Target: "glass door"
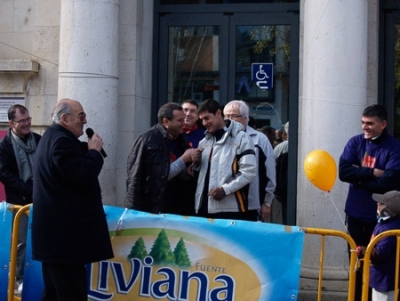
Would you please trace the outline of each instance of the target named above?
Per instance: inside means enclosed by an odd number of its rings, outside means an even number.
[[[157,108],[167,102],[181,102],[186,99],[192,99],[199,103],[209,98],[213,98],[223,105],[234,99],[245,100],[250,106],[250,116],[254,118],[256,129],[268,125],[280,130],[286,122],[290,120],[290,128],[289,169],[289,187],[296,187],[298,102],[298,51],[299,47],[298,30],[298,14],[294,12],[276,13],[222,13],[179,13],[162,15],[159,20],[159,36],[157,72],[155,79],[158,87],[154,93]],[[253,64],[268,64],[272,66],[269,74],[272,84],[268,88],[260,85],[258,80],[253,78]],[[296,208],[296,189],[291,189],[288,193],[288,223],[295,224]]]
[[[158,88],[156,94],[160,104],[167,102],[180,102],[186,99],[195,99],[198,103],[208,98],[214,98],[223,105],[234,99],[241,99],[249,103],[251,107],[251,116],[257,120],[257,128],[267,124],[279,129],[289,118],[291,104],[289,98],[297,96],[298,84],[298,32],[297,18],[293,18],[293,14],[243,13],[227,14],[172,14],[163,16],[160,20],[160,37],[159,66],[157,74]],[[252,79],[251,67],[253,63],[271,63],[273,67],[273,86],[266,90],[259,87]],[[293,112],[297,107],[297,97],[293,102]],[[292,34],[295,30],[294,40]]]
[[[296,224],[297,172],[297,149],[298,99],[299,31],[299,25],[298,13],[259,13],[236,13],[231,16],[229,26],[231,40],[230,55],[231,59],[228,68],[228,100],[239,99],[246,101],[250,108],[250,116],[254,118],[256,129],[268,125],[280,130],[286,122],[290,121],[289,133],[290,139],[289,148],[287,206],[287,224]],[[253,64],[267,64],[272,65],[272,74],[269,79],[271,85],[266,89],[260,83],[259,78],[252,68]]]
[[[185,99],[193,99],[200,103],[204,100],[210,98],[219,99],[219,79],[220,75],[219,64],[220,26],[178,26],[169,28],[169,47],[168,68],[169,71],[167,88],[168,102],[177,100],[181,101]]]
[[[221,58],[221,54],[227,53],[227,18],[220,14],[194,15],[189,16],[178,14],[166,16],[160,23],[163,29],[160,38],[160,43],[169,51],[159,51],[159,97],[161,104],[167,102],[175,102],[180,103],[186,99],[192,99],[200,104],[204,100],[211,98],[223,103],[226,98],[226,93],[227,89],[226,84],[226,69],[227,61]]]
[[[287,121],[288,89],[288,72],[289,68],[288,63],[289,56],[290,26],[280,25],[242,25],[236,27],[236,50],[235,59],[236,63],[235,78],[235,99],[241,99],[246,101],[250,107],[250,114],[254,118],[257,128],[267,125],[278,129],[282,127],[282,119]],[[272,87],[268,89],[264,89],[257,85],[257,78],[253,78],[252,67],[252,63],[268,63],[272,64],[273,77],[269,79]],[[259,80],[268,79],[268,74],[258,78]]]
[[[290,18],[274,14],[262,14],[240,14],[232,16],[231,25],[231,32],[235,38],[235,53],[231,53],[235,60],[234,69],[230,81],[235,83],[235,87],[229,87],[234,92],[233,99],[241,99],[247,102],[250,107],[250,113],[256,123],[257,128],[267,125],[280,129],[289,119],[289,106],[290,84],[291,72],[290,68],[291,50],[291,34],[293,18]],[[272,68],[272,75],[268,89],[258,84],[256,79],[252,71],[252,64],[271,64]],[[297,73],[292,77],[297,80]],[[297,49],[298,45],[294,47]]]
[[[388,111],[388,128],[398,140],[400,137],[400,10],[388,10],[385,15],[385,28],[384,37],[385,41],[384,58],[384,76],[379,78],[384,87],[384,104]]]

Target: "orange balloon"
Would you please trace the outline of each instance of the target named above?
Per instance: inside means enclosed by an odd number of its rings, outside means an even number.
[[[334,185],[336,178],[337,173],[337,169],[335,161],[331,155],[327,152],[323,150],[312,150],[306,157],[304,161],[304,171],[308,179],[313,185],[322,190],[326,192],[330,192]]]

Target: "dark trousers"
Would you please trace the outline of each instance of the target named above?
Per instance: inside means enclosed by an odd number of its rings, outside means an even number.
[[[42,294],[41,301],[88,301],[87,292],[88,290],[86,274],[86,269],[84,265],[71,265],[53,264],[42,262],[42,269],[44,284],[44,289]]]
[[[346,218],[347,223],[347,227],[349,234],[355,242],[357,246],[367,246],[371,240],[371,236],[375,227],[376,222],[364,222],[348,216]],[[361,300],[362,288],[362,279],[363,267],[362,262],[360,268],[356,273],[355,301]],[[369,289],[369,300],[371,300],[371,290]],[[349,249],[349,258],[350,256],[350,247]],[[350,267],[351,270],[355,267]]]
[[[258,210],[249,210],[243,213],[242,214],[242,220],[251,221],[258,221],[259,219],[259,215]]]
[[[239,220],[243,220],[243,213],[237,212],[218,212],[220,213],[210,214],[203,214],[199,213],[198,216],[207,218],[218,219],[230,219]]]

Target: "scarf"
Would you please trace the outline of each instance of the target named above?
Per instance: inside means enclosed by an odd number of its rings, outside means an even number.
[[[26,138],[26,142],[18,136],[11,130],[11,141],[15,155],[19,172],[19,176],[25,183],[33,177],[32,169],[33,167],[34,153],[36,149],[36,142],[33,134],[29,133]]]
[[[196,123],[195,123],[192,128],[189,128],[186,126],[183,127],[183,132],[187,134],[189,134],[194,131],[198,128],[198,124]]]

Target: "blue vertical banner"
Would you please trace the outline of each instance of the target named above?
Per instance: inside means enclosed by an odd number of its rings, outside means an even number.
[[[8,279],[10,262],[11,235],[12,223],[12,212],[8,208],[8,204],[3,200],[0,204],[0,262],[1,266],[0,273],[0,300],[7,300],[8,283]]]
[[[262,90],[268,90],[273,88],[273,63],[253,63],[252,66],[252,81]]]

